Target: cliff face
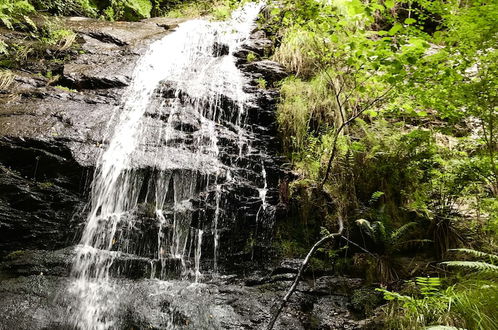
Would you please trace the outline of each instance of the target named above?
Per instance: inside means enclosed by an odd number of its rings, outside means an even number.
[[[157,18],[135,23],[118,22],[114,23],[86,19],[68,18],[65,24],[78,33],[82,49],[70,55],[70,59],[55,68],[50,76],[58,76],[56,82],[37,73],[39,63],[33,63],[14,72],[14,81],[6,92],[9,102],[0,103],[0,189],[3,193],[0,197],[0,254],[5,255],[12,251],[30,249],[56,249],[68,246],[77,242],[78,229],[85,217],[85,205],[96,159],[108,141],[105,133],[113,123],[113,114],[130,82],[130,76],[137,60],[151,42],[174,30],[180,20]],[[235,171],[245,180],[230,186],[223,197],[225,206],[238,220],[229,224],[230,228],[222,234],[225,238],[227,254],[248,256],[247,243],[250,229],[256,229],[255,217],[260,207],[257,187],[263,185],[257,177],[263,164],[267,171],[269,203],[275,205],[279,202],[277,185],[281,173],[279,165],[274,108],[277,97],[275,90],[261,88],[258,84],[263,78],[269,85],[287,75],[278,64],[267,60],[247,62],[248,53],[264,54],[271,43],[261,32],[257,32],[237,53],[238,65],[248,78],[244,89],[254,97],[253,106],[247,110],[247,121],[253,134],[252,146],[257,149]],[[230,117],[220,124],[220,149],[223,165],[230,167],[239,156],[237,150],[238,138],[230,130]],[[195,116],[186,111],[175,117],[173,125],[186,146],[197,129]],[[165,81],[155,97],[161,102],[167,102],[176,88]],[[145,176],[150,175],[156,163],[145,154],[138,165]],[[161,127],[168,124],[168,113],[161,117],[146,113],[153,126]],[[228,113],[233,104],[229,96],[221,97],[220,108]],[[217,56],[224,56],[224,45],[216,45]],[[269,150],[261,153],[261,157],[252,155],[258,150]],[[200,208],[210,209],[200,201],[196,201]],[[251,261],[255,255],[251,250]]]
[[[92,176],[92,169],[100,149],[106,127],[126,85],[129,81],[129,75],[138,57],[151,41],[162,36],[178,22],[174,20],[152,20],[141,23],[110,23],[86,19],[67,19],[67,25],[77,31],[81,44],[81,51],[71,55],[71,59],[62,65],[57,63],[49,76],[60,76],[56,82],[51,83],[52,77],[48,78],[39,74],[39,63],[33,62],[15,71],[13,83],[2,93],[9,96],[0,104],[0,231],[0,254],[4,255],[15,250],[34,249],[57,249],[72,244],[75,238],[76,227],[80,222],[87,196],[86,191]],[[24,35],[6,34],[10,38],[22,39]]]

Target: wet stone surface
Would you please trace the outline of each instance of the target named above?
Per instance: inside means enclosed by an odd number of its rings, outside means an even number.
[[[139,280],[121,279],[116,282],[114,291],[115,299],[120,302],[116,307],[119,323],[114,326],[120,329],[168,329],[172,326],[177,329],[263,329],[268,322],[275,303],[281,299],[291,281],[281,281],[253,286],[245,286],[239,277],[225,276],[202,283],[193,283],[189,281],[164,281],[143,279]],[[65,329],[70,327],[67,292],[68,278],[48,275],[32,275],[24,277],[18,277],[0,282],[0,293],[3,298],[0,302],[0,311],[3,317],[0,329]],[[339,294],[318,295],[313,294],[313,281],[302,283],[282,314],[274,329],[363,329],[362,323],[355,320],[348,308],[349,302],[348,298]]]

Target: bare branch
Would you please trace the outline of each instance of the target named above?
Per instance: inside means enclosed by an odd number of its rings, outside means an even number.
[[[314,244],[303,261],[300,267],[292,285],[282,300],[277,310],[276,310],[267,327],[267,330],[272,330],[280,314],[286,305],[292,295],[296,289],[301,279],[302,275],[308,264],[311,258],[319,247],[326,242],[338,236],[341,236],[343,231],[343,222],[341,218],[338,219],[339,228],[338,232],[330,234],[324,237]]]
[[[331,169],[333,161],[336,155],[337,149],[337,144],[338,138],[343,129],[346,127],[367,110],[373,106],[379,101],[383,99],[393,88],[392,86],[379,96],[367,104],[360,110],[356,114],[351,117],[339,127],[334,136],[332,152],[328,162],[325,174],[321,184],[322,187],[328,179]]]

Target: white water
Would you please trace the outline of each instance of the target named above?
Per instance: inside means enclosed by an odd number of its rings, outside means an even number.
[[[137,64],[117,117],[117,121],[109,135],[109,143],[98,162],[92,186],[90,209],[72,269],[72,282],[69,289],[74,298],[70,319],[77,329],[113,329],[119,327],[115,316],[119,307],[119,291],[111,275],[111,270],[116,259],[136,252],[134,247],[141,244],[134,234],[135,228],[140,223],[133,214],[139,207],[144,174],[136,170],[145,166],[154,168],[153,189],[147,190],[145,199],[158,228],[156,249],[154,256],[159,263],[151,263],[151,277],[155,277],[156,267],[160,267],[160,278],[165,274],[167,261],[176,258],[183,264],[183,276],[192,276],[197,282],[201,277],[201,250],[204,231],[198,228],[191,228],[192,212],[191,197],[196,193],[199,177],[194,173],[199,173],[216,178],[226,170],[218,159],[219,153],[216,126],[221,116],[219,104],[221,94],[234,102],[236,113],[232,114],[239,139],[239,151],[241,155],[247,142],[243,131],[244,105],[250,100],[242,88],[245,82],[244,77],[236,67],[233,53],[250,34],[261,5],[250,4],[235,13],[229,22],[210,22],[202,20],[194,20],[181,24],[176,31],[153,43]],[[181,143],[172,143],[178,134],[173,128],[173,119],[187,109],[179,102],[182,97],[188,99],[194,117],[198,119],[200,128],[194,132],[191,146]],[[158,104],[155,94],[161,92],[160,86],[165,81],[174,86],[175,96]],[[216,272],[216,255],[218,247],[219,187],[217,185],[214,227],[214,266]],[[228,45],[230,52],[227,56],[213,56],[215,43]],[[169,116],[165,125],[159,127],[152,122],[153,115],[165,115]],[[164,210],[172,202],[171,214],[166,214]],[[193,255],[194,267],[188,266]],[[261,190],[263,202],[265,190]]]

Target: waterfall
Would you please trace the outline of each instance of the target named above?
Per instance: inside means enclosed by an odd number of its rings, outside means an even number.
[[[213,240],[213,272],[217,271],[221,212],[222,184],[236,179],[229,166],[220,159],[220,139],[236,141],[238,158],[231,161],[232,165],[250,152],[251,132],[245,126],[247,106],[252,99],[243,89],[246,79],[236,67],[234,53],[250,35],[261,6],[256,4],[249,4],[234,13],[228,22],[211,22],[204,20],[191,20],[180,25],[176,31],[153,43],[138,62],[132,76],[132,80],[110,125],[105,150],[98,160],[91,189],[90,209],[72,268],[72,281],[68,290],[74,298],[70,319],[77,329],[111,329],[117,327],[115,315],[118,307],[119,293],[115,279],[125,267],[116,261],[129,258],[144,259],[150,267],[150,278],[167,279],[172,265],[179,269],[179,277],[199,281],[202,277],[203,240],[209,237]],[[213,204],[215,209],[210,215],[198,216],[199,204],[208,204],[210,195],[215,195]],[[260,195],[265,206],[266,177]],[[210,217],[210,223],[203,224],[202,219]],[[146,237],[146,230],[156,232]],[[262,162],[262,175],[267,176]]]

